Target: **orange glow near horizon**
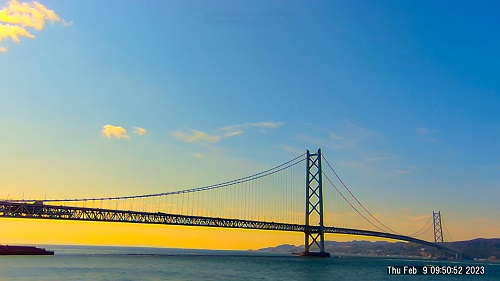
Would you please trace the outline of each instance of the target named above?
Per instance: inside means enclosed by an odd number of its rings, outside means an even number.
[[[223,228],[160,225],[123,223],[89,222],[24,219],[13,219],[8,218],[0,220],[3,229],[0,238],[1,244],[39,244],[117,246],[138,246],[224,250],[244,250],[264,248],[283,244],[304,245],[304,234],[295,232],[287,232]],[[381,239],[369,237],[356,237],[345,235],[328,235],[327,239],[338,241],[367,240],[372,241]]]
[[[25,245],[42,244],[67,245],[125,246],[135,246],[223,250],[249,250],[275,246],[283,244],[303,245],[304,237],[303,233],[257,230],[203,227],[123,223],[45,220],[1,218],[0,222],[2,229],[0,236],[0,244],[21,244]],[[343,241],[361,240],[372,241],[386,241],[395,242],[394,240],[371,237],[327,234],[326,240]],[[489,234],[494,237],[494,233]]]
[[[0,237],[1,244],[47,244],[70,245],[97,245],[120,246],[143,246],[158,247],[233,250],[242,250],[255,249],[282,244],[293,244],[300,245],[304,237],[299,233],[256,230],[248,230],[224,228],[176,226],[124,223],[90,222],[23,219],[0,219],[3,231]]]

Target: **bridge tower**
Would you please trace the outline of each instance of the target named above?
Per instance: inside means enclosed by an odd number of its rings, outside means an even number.
[[[434,235],[434,241],[435,243],[444,242],[442,230],[441,220],[441,216],[440,211],[436,212],[433,211],[433,217]]]
[[[305,250],[300,254],[302,256],[330,257],[330,253],[325,252],[324,237],[323,201],[322,178],[321,153],[321,149],[318,149],[317,153],[311,153],[307,149],[306,170],[306,176],[305,221]],[[311,252],[310,248],[315,245],[319,248],[319,252]]]
[[[440,243],[444,242],[442,230],[441,217],[440,211],[436,212],[433,211],[433,216],[434,236],[434,242],[436,243]],[[444,257],[444,253],[436,248],[435,253],[435,257],[438,258],[442,258]]]

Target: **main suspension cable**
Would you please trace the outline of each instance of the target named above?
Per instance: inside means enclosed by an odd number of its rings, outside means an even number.
[[[396,234],[400,234],[388,227],[377,219],[377,218],[368,211],[354,195],[350,190],[345,184],[335,171],[328,161],[323,155],[322,157],[325,161],[331,170],[337,178],[342,184],[349,193],[362,208],[374,219],[380,224],[388,230]]]
[[[34,201],[39,202],[82,202],[96,200],[120,200],[153,197],[165,196],[196,192],[217,189],[237,184],[251,181],[268,176],[289,168],[298,164],[305,161],[304,154],[297,157],[280,165],[256,174],[222,183],[207,186],[176,191],[142,195],[124,196],[113,197],[91,198],[58,199],[38,200],[9,200],[9,202],[30,202]]]
[[[416,232],[406,236],[415,237],[416,237],[422,234],[417,234],[425,228],[432,218],[431,216],[430,216],[427,222]]]
[[[330,179],[324,172],[322,172],[323,174],[330,183],[335,189],[349,205],[362,217],[369,223],[381,231],[385,231],[379,227],[369,220],[360,212],[354,207],[340,191]]]

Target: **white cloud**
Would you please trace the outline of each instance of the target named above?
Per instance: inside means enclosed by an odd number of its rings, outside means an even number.
[[[101,131],[102,135],[108,138],[112,138],[114,137],[118,139],[125,138],[123,139],[127,139],[131,138],[127,135],[127,130],[120,126],[115,126],[107,124],[103,126],[103,130]]]
[[[20,37],[35,38],[35,36],[28,32],[25,28],[18,26],[7,24],[1,24],[0,22],[0,42],[4,40],[9,38],[15,42],[20,42]]]
[[[43,5],[37,2],[29,3],[20,3],[15,0],[10,0],[5,7],[0,10],[0,42],[9,39],[15,42],[20,42],[22,37],[31,38],[35,38],[35,36],[28,31],[27,28],[32,28],[36,30],[41,30],[44,28],[46,20],[52,23],[61,22],[66,25],[67,23],[60,18],[54,11],[48,9]],[[0,45],[0,52],[6,52],[9,50],[5,47]]]
[[[143,136],[141,135],[145,135],[147,132],[147,130],[141,127],[134,127],[134,133]]]

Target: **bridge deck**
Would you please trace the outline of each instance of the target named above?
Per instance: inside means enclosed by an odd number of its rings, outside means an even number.
[[[176,215],[158,212],[156,213],[90,208],[59,206],[28,203],[10,202],[4,201],[0,203],[0,217],[41,219],[72,220],[115,222],[142,223],[193,226],[216,227],[285,231],[306,232],[315,233],[319,232],[319,227],[294,224],[246,220],[208,217]],[[332,227],[325,227],[323,232],[328,233],[380,237],[411,242],[433,247],[448,252],[456,254],[462,254],[459,252],[442,245],[411,237],[402,235],[380,232],[366,230]]]

